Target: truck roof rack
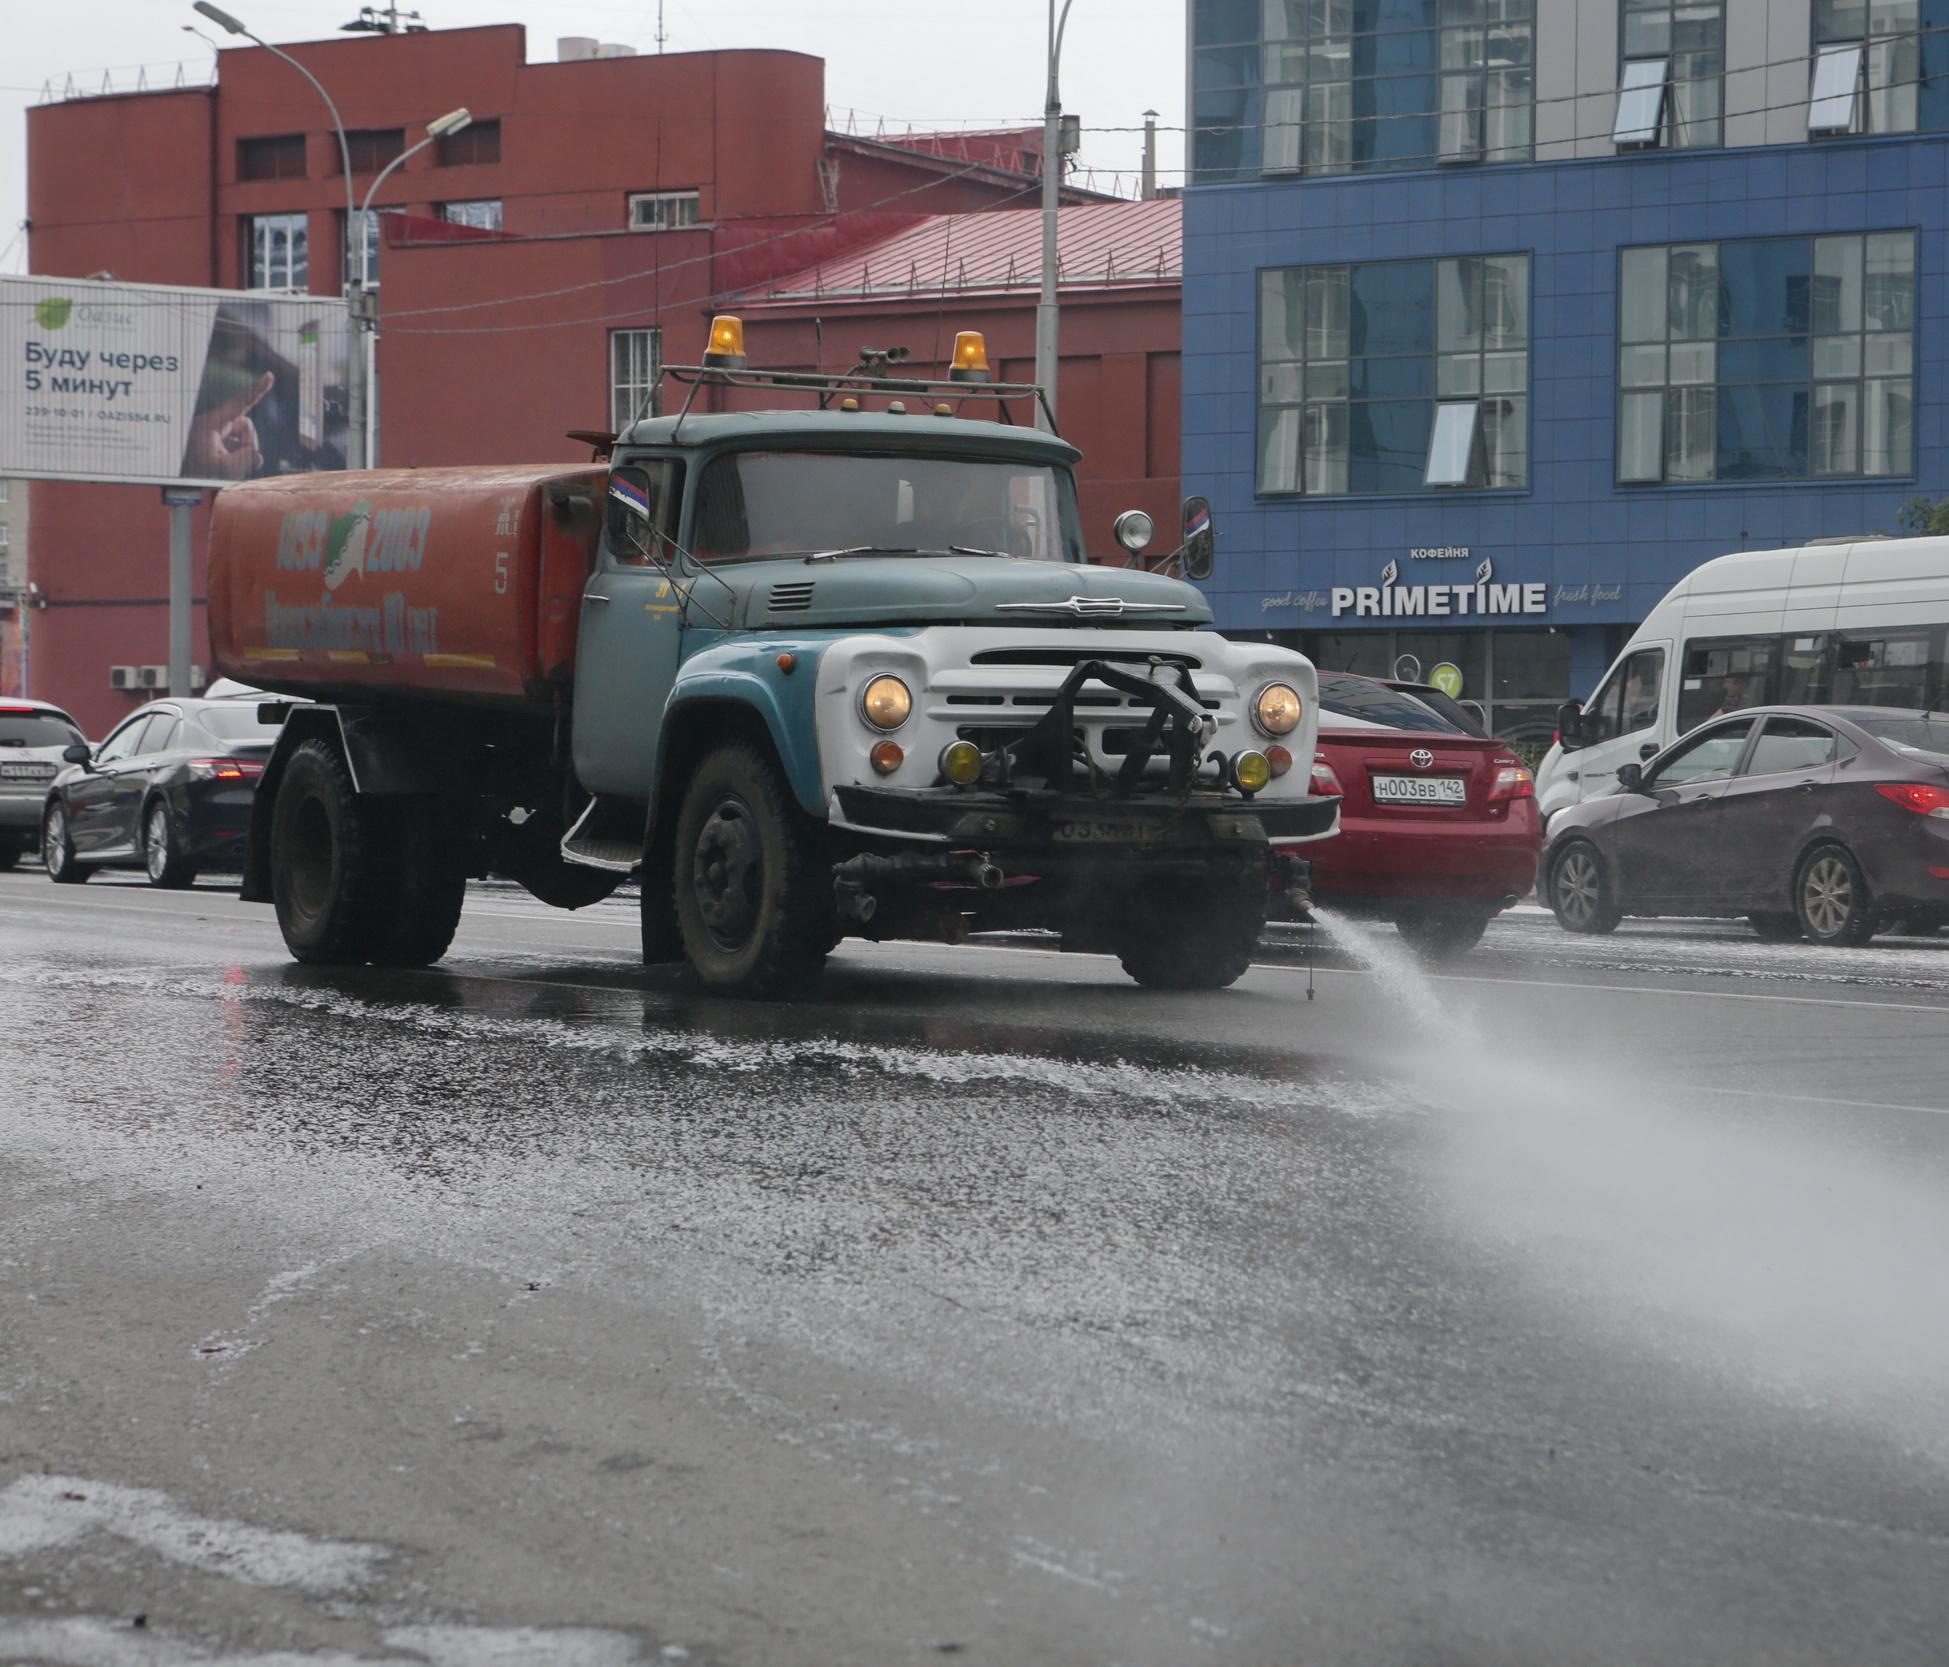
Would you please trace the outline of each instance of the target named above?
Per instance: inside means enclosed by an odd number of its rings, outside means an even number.
[[[748,388],[770,388],[815,394],[819,409],[828,409],[834,400],[862,393],[897,395],[911,394],[943,400],[995,399],[1001,422],[1014,424],[1008,401],[1033,398],[1049,421],[1050,432],[1057,432],[1055,418],[1039,383],[1013,383],[945,377],[897,377],[875,373],[875,363],[863,358],[851,371],[836,373],[760,370],[701,365],[664,365],[660,374],[689,387],[678,420],[688,415],[699,388],[712,385]]]

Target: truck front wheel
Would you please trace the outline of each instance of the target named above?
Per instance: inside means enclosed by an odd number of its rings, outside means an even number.
[[[1183,991],[1222,989],[1232,984],[1248,969],[1264,923],[1268,892],[1265,870],[1261,865],[1238,875],[1215,877],[1131,898],[1116,927],[1116,952],[1126,973],[1145,987]]]
[[[771,1000],[807,993],[816,982],[830,939],[832,904],[811,826],[797,807],[775,763],[756,747],[741,742],[722,745],[704,757],[686,788],[676,826],[673,881],[675,911],[686,957],[704,987],[716,992]]]
[[[283,773],[272,814],[272,893],[280,928],[291,953],[302,963],[357,964],[368,959],[367,926],[380,879],[369,805],[358,796],[347,765],[337,751],[325,741],[310,740],[295,749]]]

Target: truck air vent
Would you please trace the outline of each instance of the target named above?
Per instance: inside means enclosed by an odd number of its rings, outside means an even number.
[[[810,608],[814,590],[814,581],[796,581],[774,584],[769,594],[768,608],[770,612],[802,611]]]

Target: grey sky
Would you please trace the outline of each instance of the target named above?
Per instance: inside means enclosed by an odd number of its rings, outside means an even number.
[[[857,110],[870,133],[877,117],[896,127],[1020,124],[1041,118],[1046,0],[665,0],[668,51],[770,46],[805,51],[827,59],[827,97],[838,112]],[[189,0],[91,0],[83,7],[4,0],[4,68],[0,68],[0,252],[0,272],[25,270],[22,247],[10,247],[25,210],[25,112],[47,81],[99,88],[105,68],[116,87],[134,86],[137,65],[169,85],[179,64],[191,80],[207,80],[211,49],[181,28],[185,22],[216,32],[191,12]],[[1084,118],[1084,164],[1136,170],[1142,145],[1137,133],[1090,132],[1097,127],[1139,127],[1143,110],[1154,107],[1171,127],[1182,123],[1184,0],[1074,0],[1064,54],[1063,103]],[[509,22],[528,26],[530,59],[552,59],[558,35],[583,34],[654,50],[656,0],[416,0],[433,28]],[[281,44],[331,35],[359,10],[357,0],[234,0],[226,7],[265,39]],[[1182,135],[1167,132],[1160,140],[1160,170],[1166,184],[1181,178]]]

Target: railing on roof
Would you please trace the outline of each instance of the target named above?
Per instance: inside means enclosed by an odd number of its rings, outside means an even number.
[[[53,77],[45,79],[36,103],[43,104],[100,97],[214,86],[217,80],[216,62],[213,54],[207,74],[192,73],[196,65],[179,60],[172,64],[114,66],[66,72],[58,83]]]

